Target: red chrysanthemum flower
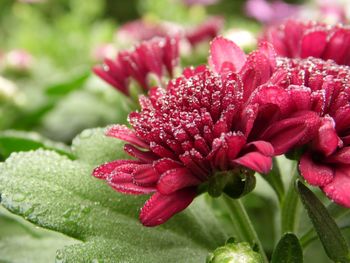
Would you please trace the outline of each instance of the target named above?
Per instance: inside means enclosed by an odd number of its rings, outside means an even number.
[[[152,73],[160,80],[165,76],[165,70],[171,78],[173,75],[174,67],[178,64],[179,54],[179,37],[166,37],[164,38],[154,38],[148,41],[142,42],[131,51],[121,51],[114,60],[106,58],[103,66],[97,66],[93,68],[93,71],[100,77],[126,95],[129,95],[129,84],[130,78],[134,79],[146,92],[150,87],[149,75]]]
[[[107,131],[107,135],[121,139],[130,143],[124,146],[126,151],[137,160],[119,160],[102,165],[94,170],[94,176],[107,180],[110,185],[119,192],[131,194],[153,194],[143,207],[140,216],[142,223],[147,226],[162,224],[176,213],[186,208],[197,194],[199,188],[204,188],[215,195],[222,191],[234,195],[229,186],[238,180],[243,172],[246,181],[252,177],[251,172],[267,173],[271,168],[272,163],[271,158],[274,153],[273,144],[278,153],[283,153],[296,146],[304,144],[311,140],[320,125],[318,115],[312,111],[302,110],[296,112],[297,107],[286,90],[275,85],[271,80],[278,82],[278,78],[273,75],[276,68],[276,58],[272,48],[266,44],[261,46],[259,50],[252,53],[247,57],[234,43],[218,37],[212,44],[210,62],[216,73],[204,67],[193,69],[186,69],[181,77],[169,83],[166,90],[159,88],[151,89],[148,97],[140,97],[141,111],[130,113],[129,119],[132,129],[118,125],[112,127]]]
[[[350,44],[350,27],[339,24],[331,26],[318,22],[311,21],[307,22],[293,20],[289,20],[284,23],[279,25],[268,27],[261,40],[271,42],[279,56],[292,58],[301,58],[314,57],[326,60],[331,59],[340,65],[350,65],[350,55],[348,51]]]
[[[304,153],[301,157],[299,166],[300,172],[307,182],[313,185],[321,187],[324,192],[333,200],[339,204],[350,207],[350,193],[348,190],[350,186],[350,75],[350,67],[346,66],[340,66],[332,61],[324,61],[320,59],[309,58],[304,60],[296,59],[291,60],[287,59],[280,59],[280,68],[284,70],[287,76],[281,86],[297,89],[302,89],[304,94],[301,98],[299,93],[295,99],[299,101],[300,108],[314,111],[318,113],[321,119],[321,124],[315,137],[306,147]]]

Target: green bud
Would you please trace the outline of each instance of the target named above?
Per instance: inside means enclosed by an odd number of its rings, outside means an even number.
[[[219,197],[223,192],[232,198],[239,198],[247,194],[252,191],[255,187],[256,180],[255,179],[254,172],[246,169],[237,168],[237,169],[226,171],[221,171],[217,172],[212,176],[210,178],[207,185],[207,190],[210,196],[215,197]]]
[[[217,248],[214,252],[209,254],[207,258],[207,263],[262,263],[263,261],[259,253],[253,251],[249,244],[245,242],[239,243],[228,243],[224,246]]]

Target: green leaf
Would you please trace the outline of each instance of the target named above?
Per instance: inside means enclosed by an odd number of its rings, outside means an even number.
[[[228,237],[224,232],[223,228],[211,212],[203,197],[199,197],[185,212],[177,215],[162,227],[148,228],[141,225],[138,220],[138,213],[147,197],[122,195],[114,191],[103,182],[91,176],[91,172],[96,163],[104,162],[120,157],[121,146],[118,140],[105,137],[101,128],[88,132],[89,136],[82,135],[74,141],[74,152],[78,155],[78,159],[73,161],[52,151],[39,150],[32,152],[14,153],[0,168],[0,181],[1,203],[12,212],[22,216],[36,225],[60,232],[84,242],[80,244],[61,249],[57,255],[57,262],[90,262],[94,260],[105,262],[157,262],[160,258],[167,262],[199,262],[204,261],[208,252],[223,244]],[[115,147],[107,146],[115,141]],[[92,144],[93,140],[101,143]]]
[[[299,181],[297,183],[297,189],[301,198],[303,204],[321,241],[326,252],[329,258],[336,262],[350,262],[349,251],[348,245],[336,223],[329,213],[326,208],[319,200],[314,193],[307,188],[304,184]]]
[[[336,204],[337,203],[330,203],[327,207],[327,209],[332,218],[337,219],[339,219],[350,213],[350,211],[349,209]],[[314,228],[312,226],[309,230],[305,231],[305,235],[304,233],[302,237],[301,235],[300,242],[301,244],[304,249],[315,240],[317,239],[317,235]],[[349,227],[347,226],[345,227],[341,227],[341,229],[346,229]]]
[[[66,245],[71,245],[79,242],[61,234],[46,230],[41,229],[16,216],[10,214],[10,213],[2,210],[0,206],[0,262],[22,263],[23,262],[43,263],[52,262],[52,260],[56,254],[56,250]]]
[[[125,97],[112,90],[105,94],[109,96],[108,99],[100,94],[94,94],[93,92],[86,90],[78,90],[69,94],[63,99],[58,101],[54,108],[43,117],[40,129],[40,132],[46,136],[55,140],[69,142],[79,133],[88,128],[102,126],[113,123],[125,123],[130,110],[128,107],[128,102]],[[116,105],[119,105],[118,109],[116,109]]]
[[[113,138],[105,136],[105,131],[109,128],[94,128],[85,130],[74,139],[72,143],[72,152],[80,161],[84,161],[92,166],[97,166],[105,162],[112,161],[116,159],[128,159],[131,157],[125,153],[123,149],[125,143],[123,141]]]
[[[303,252],[300,244],[298,239],[295,235],[291,233],[287,233],[281,238],[276,247],[273,253],[271,263],[302,263],[303,261]]]
[[[49,86],[46,91],[47,94],[50,95],[60,96],[65,95],[74,90],[76,90],[83,87],[84,84],[87,80],[91,74],[89,70],[86,72],[82,73],[65,82],[60,83]]]
[[[26,151],[35,150],[40,148],[53,150],[59,153],[67,156],[73,158],[72,154],[69,148],[65,145],[60,143],[54,142],[44,138],[38,134],[33,132],[25,132],[10,130],[6,131],[0,132],[0,153],[5,159],[13,152]]]

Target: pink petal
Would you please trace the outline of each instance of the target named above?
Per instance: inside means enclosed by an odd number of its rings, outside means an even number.
[[[133,182],[138,185],[143,186],[154,186],[157,182],[159,178],[160,174],[156,172],[152,165],[153,164],[146,164],[142,165],[138,165],[132,174],[134,180]]]
[[[323,53],[326,47],[327,43],[327,32],[323,31],[313,31],[303,36],[301,44],[301,58],[306,58],[310,56],[320,58]]]
[[[133,131],[126,126],[124,125],[113,125],[112,127],[108,128],[107,132],[106,130],[106,135],[112,137],[128,142],[134,145],[139,147],[148,149],[149,147],[149,145],[145,142],[137,137],[137,136],[134,131]]]
[[[173,77],[173,73],[174,69],[177,65],[179,60],[179,38],[181,38],[177,35],[174,37],[166,37],[166,40],[164,48],[163,56],[163,60],[166,68],[170,77]]]
[[[330,59],[334,60],[337,64],[343,64],[348,60],[349,56],[348,51],[348,47],[350,43],[350,30],[345,29],[341,28],[335,32],[329,41],[326,49],[324,55],[324,59]]]
[[[223,22],[224,22],[223,18],[219,16],[213,16],[215,17],[210,17],[203,23],[187,31],[185,35],[186,38],[191,45],[194,46],[204,41],[208,40],[208,41],[212,39],[217,36],[218,33],[223,26]]]
[[[268,42],[264,41],[259,43],[259,52],[260,52],[265,55],[268,59],[272,68],[275,68],[277,64],[276,60],[277,56],[276,52],[272,44]]]
[[[217,37],[211,42],[210,52],[209,63],[212,68],[217,72],[221,72],[225,63],[229,63],[233,65],[234,72],[239,72],[245,63],[246,61],[246,56],[244,52],[233,42],[222,37]]]
[[[149,87],[147,83],[147,75],[149,72],[149,70],[145,64],[145,62],[136,51],[131,53],[124,51],[125,52],[120,52],[118,55],[123,66],[130,76],[134,78],[140,85],[144,90],[148,90]]]
[[[311,89],[304,86],[294,85],[290,85],[287,90],[291,99],[294,103],[295,110],[297,111],[306,110],[310,110],[312,105],[311,102]]]
[[[93,171],[92,175],[100,179],[105,179],[113,173],[114,171],[122,166],[124,166],[129,167],[126,169],[130,170],[130,172],[134,169],[135,165],[140,163],[138,161],[130,160],[117,160],[115,161],[109,162],[101,165],[93,170]]]
[[[153,166],[156,171],[160,174],[162,174],[169,170],[177,168],[181,168],[183,167],[182,164],[169,158],[163,158],[158,160],[154,162],[153,161]]]
[[[128,96],[129,94],[129,92],[127,88],[127,78],[123,79],[118,79],[114,77],[107,71],[103,69],[104,68],[100,66],[97,66],[93,67],[93,72],[102,79],[117,89],[121,92]]]
[[[140,219],[143,225],[148,226],[156,226],[162,224],[172,217],[173,215],[182,211],[192,202],[196,195],[195,188],[185,188],[187,189],[180,190],[169,195],[163,195],[159,193],[155,193],[145,204],[141,210]]]
[[[117,191],[122,193],[135,195],[144,194],[148,194],[156,191],[155,187],[147,187],[141,186],[134,184],[132,175],[127,173],[118,172],[113,174],[108,178],[108,183],[111,187]]]
[[[346,207],[350,207],[350,190],[349,192],[350,186],[350,166],[343,166],[341,167],[336,169],[335,172],[335,176],[333,181],[325,186],[323,189],[327,196],[335,202]]]
[[[350,105],[345,105],[347,106],[341,107],[337,110],[335,115],[334,118],[336,125],[336,127],[335,127],[339,134],[350,129]]]
[[[312,159],[312,154],[310,153],[306,153],[300,158],[299,168],[301,176],[310,184],[315,186],[319,186],[321,187],[326,185],[332,181],[334,176],[334,172],[333,169],[325,164],[319,163],[314,162]]]
[[[248,104],[241,114],[241,120],[239,130],[240,130],[244,133],[246,137],[248,137],[252,129],[256,118],[258,114],[258,110],[259,106],[258,104],[253,104],[255,105]]]
[[[230,134],[225,136],[225,141],[227,145],[227,156],[229,160],[234,160],[242,149],[246,142],[246,137],[242,134],[234,134],[230,135]]]
[[[160,38],[153,38],[152,40],[143,42],[140,45],[136,50],[137,54],[139,55],[139,59],[143,61],[149,70],[150,71],[154,73],[160,78],[162,77],[163,61],[163,49],[162,49],[164,42],[163,44],[164,39]]]
[[[330,163],[334,163],[338,165],[341,164],[350,164],[350,146],[342,148],[335,153],[331,156],[326,159],[326,161]]]
[[[300,51],[299,48],[300,39],[301,39],[305,29],[303,24],[298,22],[298,21],[293,20],[289,20],[284,24],[285,28],[284,30],[286,35],[285,39],[287,46],[289,50],[288,58],[289,57],[298,57]]]
[[[195,186],[200,184],[200,180],[194,176],[192,174],[188,169],[184,168],[176,168],[178,169],[173,169],[166,172],[162,174],[158,182],[157,187],[158,192],[162,194],[167,195],[184,188],[191,186]]]
[[[150,151],[142,151],[132,145],[128,144],[127,143],[124,147],[125,152],[126,152],[131,156],[136,158],[144,162],[149,163],[159,158],[152,152]]]
[[[249,143],[248,143],[245,148],[250,148],[252,146],[261,153],[266,156],[273,156],[274,154],[274,149],[272,145],[268,142],[264,141],[254,141]]]
[[[314,136],[319,128],[320,122],[319,116],[315,112],[306,111],[304,112],[299,112],[293,116],[293,117],[276,122],[269,127],[261,136],[262,140],[270,142],[273,146],[275,151],[275,155],[283,154],[289,150],[293,147],[302,145],[310,141]]]
[[[158,156],[172,159],[176,159],[176,157],[173,152],[167,149],[161,145],[158,144],[154,142],[153,141],[150,145],[150,148],[152,151],[153,152],[158,155]]]
[[[258,152],[250,152],[239,158],[233,161],[235,163],[246,167],[250,169],[259,173],[266,174],[271,170],[272,166],[272,158],[268,156],[266,156]]]
[[[275,86],[265,86],[260,88],[253,93],[253,96],[250,103],[255,104],[253,103],[258,103],[259,105],[272,104],[276,105],[279,108],[282,115],[285,115],[291,112],[293,105],[293,101],[292,101],[290,96],[287,91],[283,88],[282,88]]]
[[[335,128],[335,124],[332,118],[328,118],[326,117],[322,119],[322,123],[320,128],[319,129],[318,134],[313,141],[313,146],[316,150],[321,152],[326,156],[328,156],[332,154],[337,148],[340,144],[340,139],[337,134]]]

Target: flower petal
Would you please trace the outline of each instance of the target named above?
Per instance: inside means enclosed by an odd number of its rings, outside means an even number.
[[[262,140],[270,142],[273,146],[275,151],[275,155],[283,154],[289,150],[293,147],[302,145],[308,142],[313,138],[317,131],[319,127],[320,123],[319,116],[315,112],[305,111],[303,112],[299,112],[291,117],[274,123],[261,135]]]
[[[170,77],[172,77],[174,69],[177,65],[179,60],[179,43],[180,39],[179,35],[175,35],[177,36],[171,37],[167,36],[164,48],[163,57],[163,61],[166,68]]]
[[[179,190],[190,186],[194,186],[199,185],[201,181],[191,173],[188,169],[184,168],[176,168],[178,169],[173,169],[166,172],[162,174],[158,182],[157,187],[159,193],[167,195]]]
[[[321,152],[326,156],[328,156],[332,154],[337,148],[340,145],[341,141],[336,132],[335,128],[335,124],[333,119],[329,117],[326,117],[322,119],[322,124],[320,128],[319,129],[318,134],[313,141],[313,146],[316,150]]]
[[[157,182],[160,176],[160,174],[156,172],[152,165],[153,164],[144,164],[142,165],[138,165],[134,170],[132,174],[133,178],[133,182],[138,185],[143,186],[154,186]]]
[[[149,41],[142,42],[136,49],[136,53],[138,54],[140,60],[142,60],[145,64],[149,71],[154,73],[155,74],[160,78],[161,78],[163,69],[163,51],[164,39],[162,38],[154,38]]]
[[[350,166],[344,166],[335,170],[335,176],[333,181],[325,186],[322,190],[326,193],[327,196],[335,202],[346,207],[350,207],[350,190],[349,192],[350,186]]]
[[[109,176],[107,180],[109,185],[114,189],[119,192],[126,194],[138,195],[139,194],[148,194],[156,191],[156,187],[147,187],[141,186],[134,184],[133,180],[133,176],[129,173],[117,172],[118,173],[114,173],[110,176]]]
[[[106,134],[107,136],[116,138],[130,143],[134,145],[139,147],[148,149],[149,147],[147,143],[142,140],[138,138],[134,131],[128,128],[127,126],[123,125],[113,125],[107,129]]]
[[[239,72],[245,63],[246,61],[246,56],[244,52],[233,42],[222,37],[217,37],[211,42],[210,52],[209,63],[212,68],[217,72],[222,72],[225,63],[229,63],[234,67],[232,68],[235,72]]]
[[[301,58],[306,58],[310,56],[317,57],[321,57],[326,47],[327,43],[327,32],[320,30],[318,31],[314,31],[306,34],[302,37],[301,44]]]
[[[131,156],[136,158],[142,161],[147,163],[152,162],[159,158],[151,151],[142,151],[132,145],[128,144],[127,143],[124,147],[125,152],[126,152]]]
[[[264,141],[254,141],[249,143],[244,147],[246,148],[250,148],[252,145],[256,149],[261,153],[266,156],[273,156],[274,154],[274,149],[272,145],[268,142]]]
[[[169,158],[163,158],[158,160],[154,162],[153,161],[153,166],[156,171],[160,174],[164,173],[169,170],[177,168],[183,168],[183,165],[180,163]]]
[[[288,92],[283,88],[276,86],[263,86],[258,89],[252,94],[251,102],[250,103],[252,104],[257,103],[260,105],[272,104],[278,106],[279,109],[282,115],[286,115],[292,111],[293,103],[293,102]]]
[[[340,164],[349,164],[350,166],[350,146],[342,148],[332,155],[327,158],[326,161],[330,163],[334,163],[339,165]]]
[[[229,134],[225,136],[225,140],[227,147],[227,156],[229,160],[234,160],[242,149],[246,142],[246,137],[241,133],[234,133],[233,135]]]
[[[337,64],[343,64],[347,62],[348,62],[349,56],[348,52],[348,48],[350,41],[350,30],[344,28],[340,28],[334,33],[328,42],[328,44],[323,57],[325,60],[330,59],[334,60]]]
[[[109,176],[116,170],[122,166],[123,166],[127,169],[131,171],[130,172],[134,169],[135,165],[140,163],[138,161],[130,160],[117,160],[115,161],[109,162],[101,165],[93,170],[93,171],[92,175],[100,179],[105,179]]]
[[[196,195],[195,188],[185,188],[187,189],[180,190],[169,195],[163,195],[159,193],[155,193],[145,204],[141,210],[140,219],[143,225],[148,226],[156,226],[162,224],[172,217],[173,215],[182,211],[192,202]]]
[[[237,159],[233,161],[235,163],[246,167],[250,169],[259,173],[266,174],[271,170],[272,166],[272,159],[270,156],[266,156],[258,152],[250,152]]]
[[[332,181],[334,177],[334,173],[333,169],[325,164],[317,163],[313,161],[311,153],[306,153],[300,158],[299,168],[301,176],[310,184],[315,186],[319,186],[321,187],[326,185]]]

